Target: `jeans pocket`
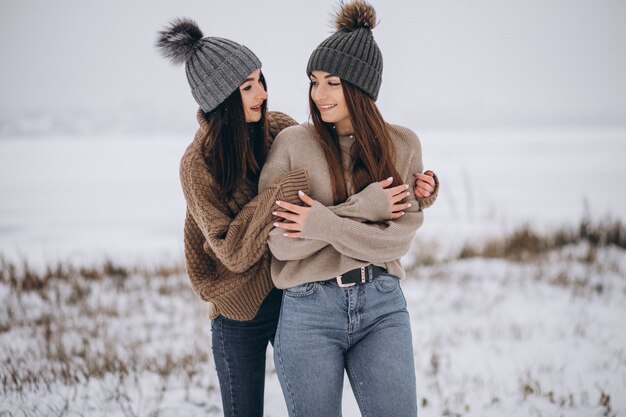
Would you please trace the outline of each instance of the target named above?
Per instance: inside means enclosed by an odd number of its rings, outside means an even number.
[[[384,293],[388,293],[395,290],[399,287],[399,278],[393,275],[388,274],[384,274],[377,278],[374,282],[375,286],[380,292]]]
[[[303,297],[308,296],[314,293],[318,285],[317,283],[303,283],[305,284],[298,285],[290,288],[286,288],[283,290],[283,294],[290,297]]]

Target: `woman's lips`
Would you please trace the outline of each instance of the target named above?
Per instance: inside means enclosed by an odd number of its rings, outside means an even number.
[[[320,111],[321,112],[327,111],[332,109],[337,106],[335,105],[337,104],[332,104],[328,105],[319,105],[318,108]]]

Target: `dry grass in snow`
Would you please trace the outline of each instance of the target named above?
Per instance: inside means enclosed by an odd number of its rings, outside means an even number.
[[[421,416],[617,416],[626,414],[626,328],[622,322],[626,314],[626,252],[619,245],[582,238],[516,258],[488,255],[475,248],[452,260],[423,262],[418,255],[421,245],[414,247],[416,260],[402,287],[411,313]],[[2,260],[0,264],[0,416],[221,416],[221,399],[210,351],[210,326],[204,305],[193,293],[180,266],[128,267],[109,261],[88,268],[61,263],[41,269]],[[267,416],[287,416],[273,366],[268,352],[266,410]],[[517,232],[500,240],[508,244],[523,235],[537,242],[554,236]],[[344,416],[359,415],[353,401],[344,405]],[[492,241],[481,247],[500,251]]]

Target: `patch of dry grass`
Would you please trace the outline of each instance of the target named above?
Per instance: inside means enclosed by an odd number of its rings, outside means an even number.
[[[525,261],[534,260],[547,254],[551,251],[582,243],[587,243],[589,249],[584,258],[586,262],[594,262],[599,247],[614,246],[626,250],[626,229],[619,220],[609,219],[593,223],[590,219],[584,218],[576,228],[563,227],[554,231],[541,233],[536,231],[529,225],[525,225],[502,237],[489,239],[485,242],[478,244],[469,243],[464,246],[458,255],[458,259],[464,259],[476,257],[493,258],[501,258],[514,261]]]
[[[34,268],[26,262],[12,263],[0,257],[0,384],[0,396],[14,399],[27,396],[34,392],[53,394],[61,387],[88,386],[93,381],[102,381],[112,378],[119,382],[113,386],[123,386],[140,374],[150,373],[161,380],[164,388],[171,377],[183,381],[187,390],[201,383],[208,390],[217,389],[213,382],[208,383],[200,370],[205,370],[210,358],[207,332],[193,328],[209,325],[203,303],[197,302],[180,265],[167,265],[148,268],[122,266],[108,260],[98,265],[77,267],[65,262],[41,268]],[[111,392],[111,396],[125,416],[158,415],[158,401],[149,409],[138,410],[136,405],[130,404],[127,394]],[[51,404],[45,407],[26,403],[22,415],[68,415],[67,407]],[[179,336],[192,336],[191,340],[182,338],[179,346],[166,344],[167,348],[159,352],[158,338]],[[150,395],[155,402],[162,393],[157,392]],[[178,328],[187,323],[191,323],[183,331]],[[182,308],[190,303],[198,308]]]
[[[553,390],[548,390],[542,387],[539,380],[527,374],[520,381],[520,388],[524,400],[534,397],[540,398],[554,405],[556,405],[561,409],[568,409],[573,410],[581,406],[586,407],[597,405],[601,407],[602,415],[606,417],[616,417],[617,413],[612,408],[610,395],[601,390],[597,394],[597,403],[590,399],[591,395],[587,392],[574,396],[573,394],[557,393]]]

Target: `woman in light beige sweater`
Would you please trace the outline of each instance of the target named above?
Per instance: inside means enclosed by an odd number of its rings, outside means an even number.
[[[340,416],[344,369],[348,375],[363,415],[404,417],[417,415],[416,388],[410,322],[399,281],[406,276],[399,259],[408,252],[416,231],[423,222],[423,210],[435,201],[439,183],[434,175],[413,175],[423,171],[421,146],[418,138],[410,129],[385,123],[375,103],[382,79],[382,57],[371,31],[376,22],[374,9],[362,0],[342,5],[337,17],[337,32],[322,42],[311,56],[307,69],[311,84],[309,99],[312,122],[284,129],[276,138],[261,174],[259,185],[261,192],[280,176],[302,169],[308,172],[310,196],[300,192],[304,207],[279,200],[275,214],[285,220],[275,222],[268,241],[273,256],[271,268],[273,283],[285,291],[275,341],[275,362],[290,416],[325,417]],[[406,207],[396,219],[391,219],[390,210],[377,210],[376,215],[359,219],[342,217],[328,208],[357,193],[369,196],[368,201],[382,201],[383,189],[374,179],[390,177],[396,185],[415,184],[415,193],[406,190],[401,196]]]

